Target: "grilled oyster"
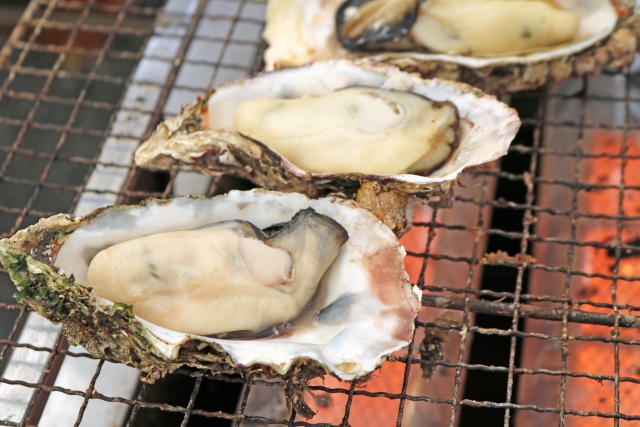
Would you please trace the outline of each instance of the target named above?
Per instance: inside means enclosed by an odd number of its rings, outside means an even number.
[[[179,116],[161,123],[151,137],[136,151],[135,160],[139,166],[154,169],[188,166],[214,176],[226,173],[237,174],[269,189],[301,192],[314,199],[336,192],[355,199],[373,212],[397,234],[402,234],[409,224],[406,213],[411,197],[435,199],[445,194],[461,171],[496,159],[505,153],[520,124],[516,112],[494,98],[464,84],[434,80],[426,81],[387,65],[367,62],[330,61],[299,68],[282,70],[223,85],[185,108]]]
[[[632,62],[636,51],[640,22],[634,1],[589,0],[585,1],[521,0],[432,0],[420,2],[415,20],[411,9],[385,6],[395,0],[268,0],[267,23],[263,36],[269,45],[264,57],[267,69],[284,66],[293,66],[326,59],[369,56],[376,60],[393,64],[407,71],[418,71],[426,78],[439,77],[467,82],[491,91],[502,90],[513,91],[538,87],[550,79],[557,81],[573,76],[599,72],[602,67],[623,68]],[[355,30],[344,33],[344,27]],[[379,12],[365,11],[365,7]],[[387,14],[383,20],[378,14]]]
[[[410,285],[403,265],[404,251],[391,231],[371,214],[350,201],[331,199],[310,200],[302,195],[253,190],[248,192],[233,192],[214,198],[178,198],[166,201],[150,200],[139,206],[108,207],[74,220],[63,214],[43,220],[10,238],[0,241],[0,259],[18,288],[17,299],[32,306],[39,314],[62,325],[71,344],[84,346],[92,355],[132,366],[150,373],[152,378],[185,365],[220,372],[244,372],[260,369],[268,376],[305,377],[330,372],[345,380],[363,377],[376,369],[388,355],[406,345],[412,337],[415,317],[420,309],[418,289]],[[174,293],[182,305],[177,312],[167,313],[164,321],[138,309],[139,300],[124,304],[119,272],[98,273],[106,281],[93,288],[84,285],[92,282],[92,259],[118,246],[171,233],[188,233],[205,235],[214,231],[259,236],[266,227],[277,228],[290,221],[281,231],[264,238],[265,244],[287,249],[292,261],[293,277],[314,282],[321,275],[318,290],[308,306],[294,320],[278,325],[266,334],[244,336],[240,339],[206,333],[239,328],[238,324],[209,328],[210,316],[197,310],[204,295],[185,292]],[[165,260],[166,266],[156,266],[142,276],[162,275],[162,268],[193,276],[211,267],[194,264],[175,248],[169,248],[156,261]],[[299,257],[316,257],[310,250],[315,247],[329,254],[318,263],[331,263],[327,269]],[[146,265],[149,259],[140,245],[139,250],[123,251]],[[243,312],[241,302],[252,299],[246,294],[240,300],[229,297],[226,303]],[[172,325],[176,313],[188,314],[190,325]],[[202,246],[190,244],[189,257],[205,256],[209,265],[210,254],[199,255]],[[114,270],[126,267],[126,261],[116,256],[108,260]],[[270,309],[267,298],[260,300],[256,310],[247,316]],[[289,297],[284,294],[275,307],[285,312]],[[142,277],[147,286],[158,284],[153,277]],[[265,323],[252,326],[241,325],[255,331],[264,329]],[[128,280],[139,279],[134,269]],[[291,315],[279,319],[271,318],[268,323],[279,322]],[[265,278],[275,284],[283,278]],[[257,261],[248,257],[237,264]],[[329,262],[337,247],[340,252]],[[249,244],[263,245],[259,239]]]

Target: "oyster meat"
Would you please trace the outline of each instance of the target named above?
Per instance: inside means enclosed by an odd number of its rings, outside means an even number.
[[[432,0],[420,3],[418,8],[418,1],[376,0],[365,1],[357,0],[346,0],[336,13],[336,29],[338,37],[346,49],[371,50],[374,46],[383,51],[385,47],[376,44],[397,40],[406,35],[410,35],[410,39],[404,41],[404,47],[426,48],[434,52],[470,55],[501,55],[525,53],[537,48],[558,45],[572,40],[579,29],[580,19],[576,13],[564,9],[550,0]],[[353,38],[361,43],[350,42]],[[390,25],[385,22],[395,23]]]
[[[343,227],[330,218],[308,209],[299,213],[275,235],[267,237],[255,226],[238,221],[218,223],[192,230],[166,232],[126,241],[100,251],[91,261],[85,282],[100,295],[110,300],[133,305],[133,313],[159,326],[181,332],[200,335],[209,335],[239,331],[259,332],[267,328],[293,320],[311,300],[323,275],[348,237]]]
[[[492,161],[505,154],[520,125],[516,112],[494,98],[464,84],[435,80],[424,80],[417,76],[399,71],[396,67],[364,61],[355,62],[340,60],[316,63],[308,66],[280,70],[225,84],[183,109],[180,115],[161,123],[152,135],[135,153],[135,161],[139,166],[152,169],[168,169],[178,166],[188,166],[213,176],[227,173],[239,175],[271,190],[300,192],[314,198],[337,192],[363,203],[398,234],[402,234],[410,222],[406,214],[410,198],[436,198],[446,194],[452,183],[464,169]]]
[[[544,1],[528,0],[432,0],[421,4],[417,20],[409,32],[416,43],[432,51],[466,55],[508,55],[528,53],[538,48],[558,45],[571,41],[577,32],[581,21],[577,14]]]
[[[0,260],[18,287],[17,299],[32,306],[38,313],[56,323],[61,322],[70,343],[83,346],[91,355],[127,364],[150,373],[152,379],[183,366],[229,373],[259,370],[267,377],[281,375],[302,379],[330,372],[346,381],[368,375],[392,353],[406,346],[412,338],[415,318],[420,308],[418,288],[410,284],[404,268],[404,250],[391,230],[354,202],[332,198],[311,200],[301,195],[254,190],[246,192],[233,191],[214,198],[178,198],[170,200],[149,200],[138,206],[108,207],[74,220],[63,214],[46,219],[0,242]],[[207,276],[201,290],[188,289],[202,274]],[[235,339],[236,329],[249,331]],[[237,280],[219,275],[238,275]],[[184,237],[195,233],[199,238]],[[301,290],[302,298],[293,295]]]
[[[269,45],[264,57],[267,69],[300,65],[316,61],[339,58],[370,57],[374,60],[393,64],[405,70],[420,72],[424,77],[439,77],[462,81],[490,90],[504,90],[513,91],[538,87],[550,79],[557,81],[573,76],[599,71],[603,66],[621,68],[633,62],[640,30],[640,14],[634,0],[556,0],[432,0],[416,2],[387,0],[269,0],[266,25],[263,36]],[[417,14],[408,5],[418,3]]]
[[[420,171],[428,173],[448,159],[457,145],[458,127],[458,114],[454,104],[450,102],[436,103],[410,92],[386,90],[375,88],[351,87],[318,97],[305,96],[295,99],[255,99],[244,102],[237,107],[234,116],[234,129],[240,133],[263,143],[305,171],[319,174],[332,173],[391,174]]]

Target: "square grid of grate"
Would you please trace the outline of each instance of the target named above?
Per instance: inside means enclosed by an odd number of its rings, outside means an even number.
[[[467,188],[456,188],[452,207],[418,208],[420,215],[406,242],[411,280],[426,291],[414,341],[395,363],[398,380],[392,389],[353,383],[314,383],[307,398],[316,402],[320,415],[307,421],[272,411],[278,404],[262,405],[262,413],[250,402],[260,389],[272,389],[282,395],[282,384],[255,377],[235,378],[183,370],[172,375],[194,379],[181,404],[150,399],[146,383],[129,393],[115,387],[110,394],[100,387],[108,363],[94,360],[86,387],[59,386],[55,379],[62,360],[91,359],[79,349],[68,350],[58,329],[36,322],[27,309],[11,302],[13,287],[4,271],[0,276],[0,391],[28,390],[15,417],[0,413],[0,425],[32,425],[47,411],[45,396],[77,396],[82,401],[73,415],[72,425],[92,425],[90,406],[97,400],[127,408],[120,424],[133,427],[144,410],[179,416],[178,425],[213,425],[219,419],[235,425],[427,425],[431,413],[445,413],[436,425],[513,425],[619,425],[640,420],[634,398],[640,391],[640,371],[631,359],[640,345],[637,314],[640,304],[633,296],[633,284],[640,276],[630,263],[640,249],[635,233],[640,209],[631,205],[639,188],[633,168],[640,157],[636,108],[640,103],[637,87],[639,73],[634,68],[625,74],[608,74],[595,81],[576,79],[555,88],[512,96],[511,103],[523,119],[523,126],[507,157],[498,164],[467,174]],[[258,38],[263,25],[264,3],[246,0],[105,0],[71,1],[32,1],[0,55],[0,233],[5,237],[43,217],[62,212],[82,214],[102,205],[189,193],[218,194],[232,188],[248,188],[248,183],[228,178],[211,180],[192,173],[157,174],[132,167],[130,153],[161,119],[177,113],[180,106],[206,89],[254,70],[262,49]],[[243,387],[237,409],[205,409],[197,402],[207,384],[220,381]],[[441,357],[427,358],[419,347],[440,330],[450,333]],[[422,389],[421,370],[437,367],[432,381],[446,385],[447,395]],[[581,404],[577,397],[593,383],[602,389],[596,403]],[[579,358],[589,350],[584,344],[596,346],[602,360],[590,365]],[[37,369],[30,376],[15,370],[21,356]],[[392,421],[381,424],[383,403],[392,402]],[[328,401],[338,416],[321,418]],[[443,271],[456,270],[455,280],[440,280]],[[371,381],[390,375],[385,366]],[[593,267],[599,258],[606,260],[604,270]],[[468,245],[450,245],[461,235]],[[599,227],[602,235],[589,234]],[[609,167],[604,176],[596,171]]]

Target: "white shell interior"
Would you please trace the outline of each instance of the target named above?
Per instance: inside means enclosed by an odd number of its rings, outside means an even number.
[[[347,201],[332,199],[309,200],[303,195],[254,190],[247,192],[234,191],[212,199],[177,198],[170,201],[153,201],[144,206],[110,208],[69,235],[58,253],[55,265],[67,276],[74,274],[77,283],[85,283],[89,262],[99,250],[124,241],[161,232],[189,229],[218,221],[237,219],[250,221],[261,228],[290,220],[299,210],[310,207],[338,221],[349,232],[349,239],[321,281],[327,290],[325,307],[338,300],[337,309],[327,310],[324,322],[318,320],[294,330],[292,334],[257,340],[227,340],[188,335],[162,328],[139,319],[153,335],[152,340],[158,351],[168,358],[176,357],[179,345],[191,339],[217,343],[240,365],[267,364],[283,375],[296,358],[309,358],[322,363],[342,379],[349,380],[370,373],[380,364],[383,357],[406,346],[412,337],[415,317],[420,309],[419,290],[409,284],[403,261],[405,253],[394,234],[371,214]],[[112,302],[102,300],[106,306]]]
[[[465,168],[493,161],[505,154],[520,125],[516,112],[490,95],[481,95],[465,84],[435,79],[424,80],[415,75],[402,72],[395,67],[382,65],[370,65],[366,62],[357,63],[343,60],[316,63],[305,67],[285,69],[228,84],[218,88],[208,101],[208,110],[211,129],[233,129],[233,116],[238,105],[249,99],[284,98],[296,98],[304,95],[321,96],[349,86],[368,86],[410,91],[436,101],[451,101],[456,105],[461,119],[459,148],[445,165],[427,177],[409,174],[393,175],[394,179],[419,184],[435,183],[452,180]],[[290,163],[288,167],[302,174],[306,173]]]
[[[312,0],[269,0],[273,12],[269,14],[265,31],[265,37],[270,45],[265,55],[268,70],[280,63],[292,65],[291,58],[300,58],[298,65],[306,62],[331,58],[342,57],[349,54],[338,44],[333,20],[336,12],[342,1]],[[376,60],[385,60],[391,58],[411,57],[424,62],[432,61],[449,62],[472,68],[480,68],[495,65],[532,63],[552,60],[577,53],[600,41],[611,34],[617,23],[617,14],[610,0],[555,0],[561,7],[577,14],[580,18],[580,25],[573,42],[551,49],[546,49],[526,55],[512,56],[480,57],[439,53],[420,53],[416,52],[386,53],[370,56]],[[288,35],[278,35],[276,28],[289,25],[286,21],[295,16],[300,17],[309,22],[313,21],[313,25],[295,26],[300,33],[295,38]],[[333,31],[326,31],[330,27]],[[306,56],[299,53],[306,52]]]

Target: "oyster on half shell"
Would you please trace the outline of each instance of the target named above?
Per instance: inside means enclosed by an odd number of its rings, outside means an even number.
[[[549,80],[559,81],[569,77],[599,72],[603,66],[620,69],[632,63],[637,47],[637,38],[640,33],[640,15],[635,0],[428,0],[419,2],[416,18],[412,8],[386,7],[399,2],[392,0],[269,0],[266,25],[263,36],[269,45],[264,57],[267,69],[304,64],[328,59],[366,57],[396,65],[404,70],[420,72],[424,77],[435,77],[463,81],[490,91],[504,90],[513,91],[536,88]],[[392,15],[381,18],[375,12]]]
[[[367,61],[355,62],[340,60],[281,70],[224,84],[183,109],[180,115],[161,123],[153,134],[135,153],[136,163],[143,168],[168,169],[178,166],[193,168],[213,176],[228,173],[239,175],[272,190],[303,193],[315,199],[335,192],[354,199],[373,212],[399,236],[409,224],[406,212],[411,198],[434,199],[446,194],[462,170],[495,160],[505,154],[520,125],[516,112],[494,98],[464,84],[437,80],[427,80],[399,71],[396,67]]]
[[[229,373],[261,370],[264,375],[305,378],[329,372],[346,381],[367,376],[392,353],[406,346],[412,337],[415,318],[420,308],[420,291],[409,283],[404,267],[404,250],[393,233],[370,213],[353,202],[334,198],[310,200],[302,195],[253,190],[246,192],[232,191],[226,195],[213,198],[178,198],[170,200],[149,200],[140,205],[102,208],[87,216],[73,220],[64,214],[45,219],[0,243],[0,260],[18,287],[16,297],[53,322],[62,324],[70,343],[82,346],[94,356],[126,364],[150,373],[151,379],[184,366]],[[318,245],[316,237],[326,232],[309,232],[303,223],[306,236],[295,237],[296,232],[270,232],[290,221],[306,222],[311,216],[313,224],[338,230],[338,243],[345,242],[321,278],[313,299],[299,317],[264,336],[246,336],[241,339],[202,335],[208,331],[181,332],[160,326],[137,314],[136,300],[128,304],[119,301],[118,292],[106,298],[105,284],[95,288],[85,287],[92,260],[100,251],[160,233],[176,233],[188,230],[207,232],[212,228],[230,232],[252,229],[237,222],[250,222],[261,232],[269,227],[267,243],[284,235],[296,241],[301,253],[306,252],[305,245]],[[291,250],[294,276],[315,275],[296,262],[296,254]],[[190,313],[200,302],[183,295],[181,311]],[[166,263],[182,266],[184,254],[175,254]],[[271,303],[267,299],[258,302],[258,310]],[[114,259],[112,268],[118,269],[124,261]],[[203,317],[196,310],[193,321]],[[190,265],[192,270],[204,267]],[[238,304],[229,298],[227,304]],[[110,286],[123,286],[111,281]],[[219,276],[208,280],[223,280]]]

